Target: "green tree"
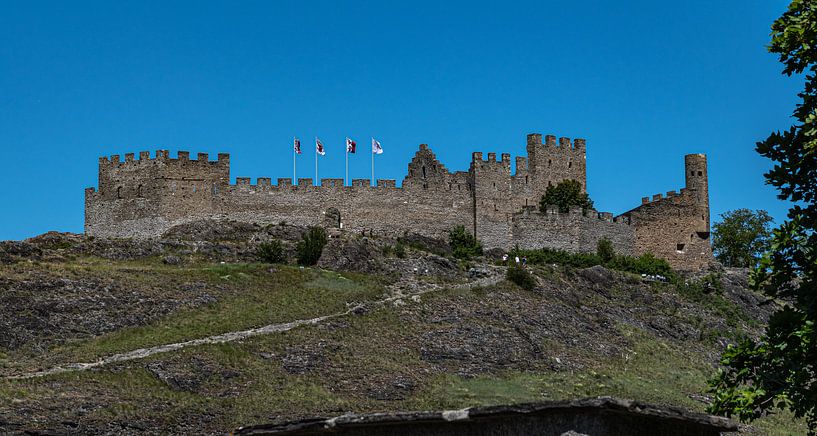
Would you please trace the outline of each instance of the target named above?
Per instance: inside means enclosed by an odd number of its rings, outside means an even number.
[[[322,251],[327,242],[327,236],[325,230],[319,227],[312,227],[302,238],[302,240],[298,243],[296,248],[298,261],[299,264],[307,266],[316,265],[321,256]]]
[[[547,205],[556,205],[562,213],[568,212],[571,206],[580,206],[585,211],[593,208],[593,203],[588,194],[583,192],[581,184],[577,181],[568,179],[558,183],[556,186],[548,186],[544,195],[540,201],[540,211],[545,212]]]
[[[465,230],[465,227],[460,225],[456,227],[449,232],[449,245],[451,246],[454,256],[461,259],[468,259],[474,256],[481,255],[483,252],[482,246],[475,236]]]
[[[605,238],[601,238],[597,244],[597,254],[601,260],[604,265],[611,261],[615,258],[615,251],[612,243],[609,239]]]
[[[716,258],[726,266],[735,267],[755,267],[762,256],[770,247],[771,228],[772,218],[765,210],[752,211],[748,209],[738,209],[721,214],[721,221],[714,224],[712,234],[712,243]]]
[[[767,139],[757,144],[757,152],[775,162],[774,168],[765,174],[767,182],[779,190],[781,199],[797,202],[789,211],[786,221],[773,231],[770,251],[765,254],[750,278],[754,287],[779,300],[783,306],[772,315],[763,336],[757,341],[749,340],[727,348],[720,359],[723,367],[709,383],[714,396],[710,412],[736,415],[743,420],[752,420],[774,409],[789,409],[798,417],[806,417],[810,434],[817,434],[817,331],[814,324],[817,319],[817,194],[817,0],[794,0],[788,9],[772,26],[772,39],[768,50],[778,54],[787,76],[805,74],[805,89],[797,95],[803,100],[794,111],[795,125],[783,132],[772,133]]]

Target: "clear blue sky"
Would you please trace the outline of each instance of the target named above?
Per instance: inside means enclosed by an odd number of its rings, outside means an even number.
[[[344,177],[343,140],[348,135],[360,142],[364,152],[351,158],[351,176],[369,177],[369,137],[378,137],[386,150],[376,161],[377,177],[403,179],[408,161],[420,143],[428,143],[449,170],[467,170],[471,151],[524,154],[527,132],[587,138],[588,188],[599,209],[619,213],[640,204],[640,197],[683,187],[683,154],[704,152],[709,157],[712,218],[734,208],[766,209],[781,220],[787,207],[764,182],[762,174],[771,164],[754,152],[754,144],[773,130],[787,128],[803,79],[782,77],[776,58],[765,51],[771,22],[785,10],[785,1],[691,1],[679,2],[633,1],[429,2],[242,1],[238,2],[4,2],[0,14],[0,145],[2,149],[0,239],[19,239],[50,230],[82,232],[84,188],[97,185],[97,156],[161,149],[232,153],[232,177],[291,177],[291,141],[294,134],[302,138],[306,153],[299,158],[299,177],[314,176],[313,137],[320,136],[329,150],[321,165],[321,177]]]

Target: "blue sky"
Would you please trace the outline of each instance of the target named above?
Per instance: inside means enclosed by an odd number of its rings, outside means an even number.
[[[231,153],[232,176],[285,178],[292,175],[291,139],[300,136],[307,152],[299,158],[299,177],[314,177],[313,137],[320,136],[329,151],[322,160],[320,177],[344,177],[343,140],[350,135],[367,150],[370,136],[378,137],[386,151],[376,161],[377,177],[403,179],[408,161],[420,143],[428,143],[449,170],[467,170],[471,151],[524,154],[527,132],[587,138],[588,189],[598,209],[620,213],[640,204],[640,197],[683,187],[683,154],[708,153],[712,217],[734,208],[765,209],[781,220],[787,208],[761,176],[771,163],[754,153],[754,144],[774,130],[787,128],[803,79],[782,77],[780,64],[765,50],[771,22],[785,10],[785,1],[692,1],[680,2],[630,1],[434,2],[249,2],[0,2],[0,145],[2,149],[0,239],[19,239],[50,230],[82,232],[84,188],[97,185],[97,156],[161,149]],[[350,158],[351,177],[366,178],[371,172],[368,152]]]

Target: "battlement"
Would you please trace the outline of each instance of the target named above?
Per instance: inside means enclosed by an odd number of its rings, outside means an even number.
[[[542,134],[537,133],[527,134],[527,142],[528,146],[542,146],[550,148],[569,150],[579,150],[584,151],[586,148],[586,140],[582,138],[577,138],[571,141],[571,139],[567,137],[559,137],[557,142],[557,137],[554,135],[545,135],[545,139],[543,144],[542,138]]]
[[[553,205],[548,205],[542,213],[537,206],[529,206],[525,207],[515,215],[538,215],[556,217],[560,217],[564,219],[569,219],[572,217],[582,217],[582,219],[603,221],[625,225],[631,225],[629,217],[620,216],[616,217],[610,212],[599,212],[595,210],[589,209],[585,211],[581,207],[575,206],[571,207],[568,212],[561,212],[557,206]]]
[[[190,152],[186,151],[178,151],[176,159],[170,158],[169,151],[160,149],[155,151],[154,157],[151,157],[151,152],[147,151],[139,151],[137,160],[135,153],[125,153],[123,162],[119,154],[99,157],[99,164],[101,169],[104,167],[115,167],[132,164],[140,164],[160,162],[175,163],[212,164],[229,164],[229,153],[219,153],[216,161],[210,161],[208,153],[197,153],[197,159],[190,159]]]

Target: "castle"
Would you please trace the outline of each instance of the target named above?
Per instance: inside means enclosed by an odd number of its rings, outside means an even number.
[[[354,179],[351,186],[344,186],[343,179],[325,178],[316,187],[308,177],[293,184],[291,178],[279,178],[274,186],[269,178],[258,178],[256,184],[241,176],[231,185],[229,154],[221,153],[211,162],[205,152],[193,159],[183,150],[173,159],[167,150],[158,150],[153,158],[148,152],[126,154],[123,162],[118,155],[99,158],[99,187],[85,190],[85,231],[88,236],[147,238],[158,237],[173,226],[200,219],[227,219],[264,224],[322,225],[342,228],[360,233],[398,237],[410,232],[432,237],[445,237],[452,228],[461,224],[474,233],[487,248],[556,248],[572,252],[595,251],[600,238],[609,238],[618,254],[638,255],[648,252],[667,260],[675,269],[692,270],[702,269],[711,259],[707,165],[705,154],[690,154],[685,157],[686,188],[643,198],[641,204],[619,216],[576,208],[564,214],[552,207],[541,213],[537,204],[547,188],[569,178],[579,181],[586,190],[586,142],[582,139],[559,138],[530,133],[527,137],[527,157],[516,157],[515,173],[511,174],[511,154],[503,153],[498,161],[495,153],[473,153],[469,171],[450,172],[423,143],[409,164],[401,188],[392,180],[379,179],[373,187],[368,179]]]

